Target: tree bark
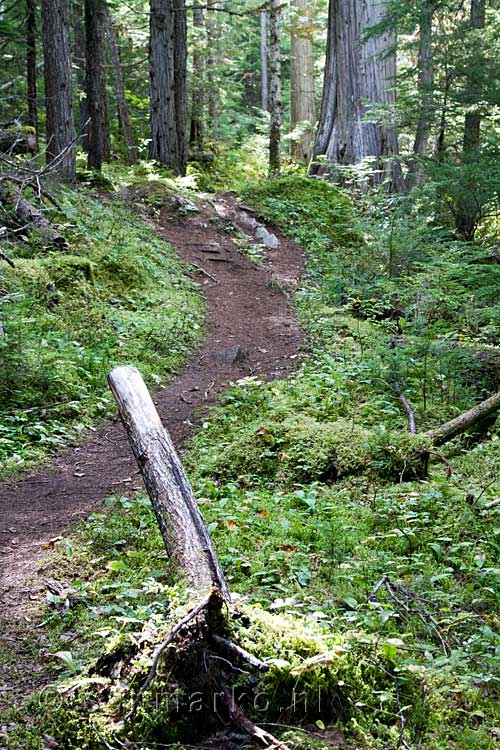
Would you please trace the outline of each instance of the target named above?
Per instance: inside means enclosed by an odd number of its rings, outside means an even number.
[[[74,0],[71,4],[71,19],[73,31],[73,63],[76,70],[76,74],[79,114],[79,130],[82,148],[88,153],[89,110],[88,106],[87,85],[86,62],[86,46],[83,13],[83,5],[81,0]]]
[[[271,0],[270,9],[270,36],[269,51],[270,73],[270,126],[269,149],[269,174],[274,175],[279,174],[281,166],[281,156],[280,152],[282,104],[281,95],[281,50],[280,46],[281,38],[280,24],[282,0]]]
[[[204,120],[205,98],[205,45],[204,32],[205,28],[203,7],[199,4],[195,4],[192,9],[193,25],[195,36],[194,40],[193,63],[193,78],[191,98],[191,112],[190,145],[192,149],[203,152],[204,148]]]
[[[298,127],[302,128],[301,135],[291,141],[291,156],[300,162],[309,163],[311,158],[314,142],[314,127],[316,120],[316,114],[314,84],[314,65],[312,35],[311,7],[309,0],[293,0],[293,7],[297,16],[292,20],[291,33],[291,53],[290,58],[291,72],[291,128],[293,132]]]
[[[187,102],[186,89],[187,35],[185,6],[183,0],[172,0],[150,0],[150,33],[149,56],[150,78],[150,157],[169,167],[178,174],[185,174],[187,159],[186,119],[186,106]]]
[[[35,139],[35,150],[38,151],[38,122],[37,99],[37,73],[36,50],[36,0],[26,0],[26,71],[27,89],[28,121],[30,126],[34,129]]]
[[[126,430],[152,503],[167,552],[178,565],[196,594],[206,594],[215,586],[226,600],[230,599],[229,590],[193,493],[169,435],[161,422],[150,395],[138,370],[129,366],[122,366],[114,369],[108,376],[109,384],[118,405],[120,415]]]
[[[105,74],[105,29],[106,17],[105,0],[85,0],[86,61],[87,87],[88,104],[90,117],[88,143],[88,166],[92,169],[100,170],[103,161],[109,161],[110,155],[110,143]]]
[[[127,152],[128,160],[130,164],[134,164],[138,158],[129,117],[129,112],[125,92],[120,56],[119,48],[109,9],[105,6],[105,21],[106,33],[113,70],[117,103],[118,117],[121,131]]]
[[[186,175],[188,151],[187,122],[187,21],[185,0],[172,0],[174,12],[174,37],[175,41],[174,54],[175,105],[176,115],[176,127],[179,159],[178,170],[180,175]]]
[[[47,143],[46,158],[48,164],[58,159],[56,169],[63,180],[74,181],[76,174],[75,147],[72,143],[75,139],[72,98],[71,75],[71,54],[69,38],[69,13],[67,0],[42,0],[42,30],[44,57],[45,94],[46,106],[46,135]]]
[[[413,151],[416,156],[426,156],[428,152],[429,141],[434,111],[434,74],[432,40],[432,26],[435,0],[424,0],[420,11],[419,28],[418,78],[419,102],[419,112]],[[409,168],[408,183],[410,187],[423,182],[423,172],[418,159],[413,159],[410,163]]]
[[[263,111],[268,111],[268,51],[267,28],[267,20],[268,18],[266,10],[262,10],[259,15],[260,21],[260,55],[261,77],[261,107]]]
[[[219,38],[218,24],[216,18],[218,13],[211,13],[210,9],[214,7],[216,3],[209,0],[207,11],[205,15],[206,31],[208,46],[207,68],[208,72],[207,79],[207,103],[210,133],[212,137],[217,137],[219,126],[218,87],[217,62],[216,51]]]
[[[323,159],[342,165],[355,165],[372,156],[377,162],[370,178],[371,182],[378,183],[387,180],[389,188],[398,188],[401,183],[401,172],[390,157],[398,154],[397,134],[393,126],[384,123],[376,113],[368,117],[369,108],[366,103],[389,106],[395,103],[396,56],[391,50],[395,41],[393,32],[388,31],[368,38],[363,37],[367,30],[383,20],[386,10],[386,1],[368,0],[361,4],[356,0],[330,0],[328,45],[321,117],[314,150],[314,160]],[[323,166],[315,165],[311,172],[323,171]]]
[[[476,162],[479,156],[481,139],[481,115],[478,108],[481,92],[473,73],[466,82],[466,95],[467,103],[470,108],[465,115],[463,141],[463,161],[470,163]],[[473,240],[478,219],[478,204],[474,195],[464,189],[464,193],[457,205],[456,224],[458,234],[467,241]],[[471,0],[470,21],[470,29],[477,30],[485,27],[485,12],[486,4],[485,0]]]

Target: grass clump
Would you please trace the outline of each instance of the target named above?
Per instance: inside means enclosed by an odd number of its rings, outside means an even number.
[[[202,304],[196,287],[186,276],[173,250],[117,200],[102,203],[83,193],[66,189],[60,194],[61,213],[57,217],[69,242],[69,251],[57,252],[35,243],[14,245],[8,249],[17,266],[13,270],[4,263],[0,270],[2,288],[1,317],[4,333],[0,341],[0,460],[4,471],[39,459],[76,436],[90,424],[108,414],[110,407],[105,381],[108,370],[119,363],[132,363],[141,369],[149,383],[155,384],[176,368],[198,339],[202,328]]]

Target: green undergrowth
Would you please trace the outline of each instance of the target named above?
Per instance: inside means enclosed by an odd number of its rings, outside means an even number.
[[[198,339],[202,326],[202,306],[196,287],[187,277],[172,248],[160,239],[118,199],[98,200],[87,192],[63,189],[58,196],[61,210],[51,216],[68,242],[68,249],[55,250],[32,234],[22,242],[9,245],[8,253],[15,263],[15,270],[3,262],[0,269],[2,337],[0,343],[0,462],[3,471],[27,465],[78,436],[86,428],[110,413],[111,405],[106,385],[106,374],[115,364],[134,363],[153,386],[178,366]]]

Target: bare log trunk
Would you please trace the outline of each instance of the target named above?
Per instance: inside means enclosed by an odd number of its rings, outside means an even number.
[[[270,67],[270,127],[269,150],[269,174],[279,174],[281,166],[281,156],[280,152],[282,103],[281,98],[281,51],[280,44],[281,36],[280,29],[281,7],[281,0],[271,0],[270,13],[270,43],[269,47]]]
[[[128,157],[129,164],[133,164],[138,160],[137,151],[134,142],[125,92],[120,56],[119,48],[109,9],[105,6],[104,13],[104,18],[109,50],[113,69],[119,122]]]
[[[5,177],[0,186],[0,201],[12,208],[12,209],[22,226],[25,226],[27,231],[31,228],[37,229],[44,240],[49,244],[57,247],[60,249],[67,249],[67,243],[65,239],[48,220],[41,209],[35,207],[25,198],[20,191],[20,187],[9,184],[11,178]]]
[[[291,155],[297,160],[308,164],[311,158],[314,142],[314,128],[316,117],[314,82],[314,62],[313,53],[311,8],[309,0],[293,0],[293,7],[296,13],[291,28],[291,52],[290,56],[291,74],[291,128],[293,132],[299,126],[302,130],[301,135],[291,140]]]
[[[229,590],[188,480],[168,433],[162,424],[150,395],[138,370],[129,366],[123,366],[113,369],[108,378],[110,387],[117,402],[120,414],[140,469],[155,512],[167,552],[176,562],[197,594],[206,594],[214,587],[218,588],[225,599],[230,600]]]
[[[440,446],[451,440],[455,437],[465,432],[475,425],[493,414],[500,409],[500,392],[484,401],[441,426],[429,432],[428,435],[435,446]]]
[[[267,10],[262,10],[259,15],[260,17],[260,52],[261,74],[261,110],[268,111],[268,53],[267,30]]]

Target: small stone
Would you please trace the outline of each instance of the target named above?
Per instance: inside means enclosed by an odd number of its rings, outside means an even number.
[[[262,243],[267,249],[278,249],[280,244],[278,239],[275,234],[270,233],[265,237],[263,238]]]
[[[246,212],[242,211],[238,215],[238,219],[241,224],[245,227],[251,229],[255,229],[258,225],[256,218],[249,216]]]
[[[255,236],[256,240],[260,241],[262,242],[269,234],[268,230],[262,225],[258,225],[257,230],[256,228]]]
[[[239,345],[229,347],[219,352],[215,353],[214,357],[218,364],[227,364],[232,365],[237,362],[241,361],[245,358],[245,354]]]

